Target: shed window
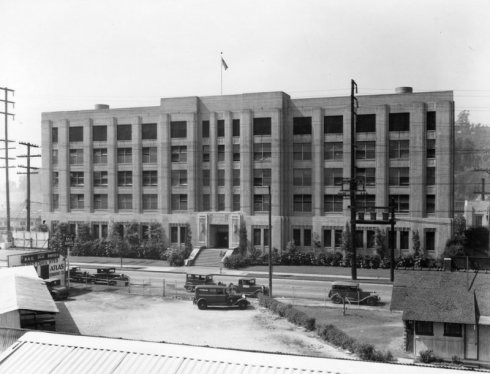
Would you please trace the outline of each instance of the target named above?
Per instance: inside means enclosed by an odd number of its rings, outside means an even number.
[[[427,335],[432,336],[433,334],[433,322],[423,321],[416,321],[415,324],[415,334],[418,335]]]
[[[454,323],[444,323],[444,336],[461,337],[462,337],[462,324]]]

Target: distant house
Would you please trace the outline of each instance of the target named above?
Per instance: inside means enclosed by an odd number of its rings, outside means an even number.
[[[484,199],[480,196],[473,200],[465,200],[464,211],[464,217],[468,226],[475,227],[485,227],[490,228],[490,195],[483,195]]]
[[[392,295],[391,310],[403,311],[403,320],[405,324],[406,340],[406,350],[418,356],[421,351],[432,350],[435,356],[443,359],[450,360],[455,356],[462,360],[490,364],[490,274],[481,272],[417,271],[400,271],[396,272]]]

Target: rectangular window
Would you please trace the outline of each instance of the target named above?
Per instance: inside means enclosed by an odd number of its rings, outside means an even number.
[[[293,143],[293,159],[297,161],[307,160],[311,160],[312,158],[311,147],[311,143]]]
[[[106,171],[95,171],[93,175],[93,183],[94,187],[106,187],[108,184],[108,172]]]
[[[435,195],[426,195],[426,213],[429,214],[433,214],[435,213],[435,209],[436,199]]]
[[[70,197],[70,209],[83,209],[84,207],[84,195],[82,194],[71,194]]]
[[[254,143],[254,161],[269,161],[271,158],[271,143]]]
[[[108,195],[106,194],[94,194],[93,197],[94,195],[93,199],[94,209],[98,210],[101,209],[107,209],[108,207]]]
[[[358,141],[360,142],[356,142],[356,158],[359,159],[374,159],[375,157],[375,148],[376,144],[375,141]]]
[[[301,246],[301,229],[293,229],[293,239],[295,246]]]
[[[225,121],[223,120],[218,120],[217,123],[217,137],[224,137],[225,135]]]
[[[187,162],[187,146],[172,146],[171,149],[171,161],[174,162]]]
[[[223,145],[218,145],[218,162],[223,161],[225,161],[225,146]]]
[[[444,336],[457,337],[462,337],[462,324],[456,323],[444,323]]]
[[[171,209],[174,210],[183,210],[181,211],[187,210],[187,194],[172,194],[171,197]]]
[[[170,229],[170,242],[175,244],[179,242],[178,234],[180,233],[178,231],[179,227],[175,226],[171,226]]]
[[[105,148],[96,148],[94,149],[93,150],[93,163],[96,164],[107,164],[107,149]]]
[[[128,164],[132,163],[132,149],[130,148],[118,148],[117,151],[117,162],[123,164]]]
[[[172,138],[186,138],[187,136],[187,122],[185,121],[171,121],[170,126],[171,139]]]
[[[143,186],[157,186],[158,184],[158,180],[157,171],[155,170],[144,170],[143,173]]]
[[[107,126],[94,126],[93,125],[92,130],[93,141],[107,141]]]
[[[127,141],[132,139],[132,126],[129,124],[120,124],[122,125],[117,125],[117,140],[120,141]]]
[[[238,162],[236,161],[240,161],[240,144],[233,144],[233,161]]]
[[[375,231],[371,230],[367,230],[367,248],[374,248],[375,246]]]
[[[223,169],[218,169],[218,186],[225,186],[225,170]]]
[[[427,114],[427,131],[435,131],[436,129],[436,112],[434,111],[428,111]]]
[[[393,167],[389,168],[389,185],[392,186],[408,186],[409,184],[409,168],[407,167]]]
[[[436,154],[436,139],[427,139],[426,143],[427,153],[427,158],[435,158]]]
[[[232,128],[233,126],[232,135],[234,137],[239,137],[240,135],[240,119],[233,119],[232,122]]]
[[[410,131],[410,115],[407,111],[406,113],[390,113],[389,116],[389,131]]]
[[[323,246],[328,248],[332,247],[332,230],[330,229],[324,229],[323,232]]]
[[[365,187],[366,186],[375,186],[375,168],[358,168],[356,171],[356,176],[361,179]]]
[[[361,195],[356,196],[357,207],[358,206],[365,209],[373,208],[375,205],[375,195],[369,194],[365,194]]]
[[[52,194],[52,209],[55,210],[59,209],[59,195],[57,194]]]
[[[127,210],[132,209],[132,195],[130,194],[118,194],[118,209],[124,210],[126,209]]]
[[[312,208],[312,199],[311,195],[305,194],[303,195],[293,195],[293,210],[296,212],[311,212]]]
[[[298,186],[311,186],[312,182],[312,176],[311,169],[309,168],[294,168],[293,171],[293,185]]]
[[[409,157],[409,140],[390,140],[389,145],[389,158],[392,159],[408,159]]]
[[[142,150],[142,163],[144,164],[157,163],[157,147],[143,147]]]
[[[143,210],[157,210],[158,208],[158,195],[156,194],[143,194]]]
[[[240,186],[240,169],[233,169],[233,174],[232,185],[235,186]]]
[[[57,165],[58,163],[58,151],[57,149],[53,149],[51,155],[51,160],[53,165]],[[71,162],[71,157],[70,160]],[[71,153],[70,154],[71,156]]]
[[[203,211],[209,211],[210,209],[210,195],[208,194],[204,194],[202,195]]]
[[[224,211],[225,209],[225,195],[223,194],[219,194],[217,195],[218,205],[218,211]]]
[[[343,132],[343,118],[342,114],[337,116],[325,116],[324,119],[324,133],[327,134],[342,134]]]
[[[327,160],[342,160],[343,158],[343,143],[341,142],[326,142],[324,145],[324,159]]]
[[[268,211],[269,209],[269,195],[256,195],[258,194],[254,195],[254,211],[259,212],[264,211]]]
[[[253,231],[253,245],[256,246],[261,246],[261,234],[262,230],[259,228],[254,228]]]
[[[69,156],[70,154],[70,164],[73,165],[78,165],[83,164],[84,159],[83,154],[83,149],[70,149]]]
[[[335,194],[337,195],[324,195],[324,210],[326,213],[337,212],[342,212],[343,210],[343,197],[340,195]]]
[[[208,145],[203,145],[202,148],[202,161],[205,162],[209,162],[210,160],[210,146]]]
[[[435,167],[427,167],[426,170],[426,184],[430,186],[436,185],[435,184],[435,175],[436,177]]]
[[[82,126],[79,126],[75,127],[70,127],[69,130],[69,142],[82,142],[83,140],[83,128]]]
[[[58,128],[54,127],[52,128],[51,129],[51,141],[53,144],[58,143]]]
[[[393,201],[394,203],[395,208],[395,212],[400,213],[408,213],[409,211],[409,195],[389,195],[389,202]]]
[[[293,135],[311,135],[312,133],[312,118],[310,117],[294,117],[293,120]]]
[[[143,123],[141,126],[141,134],[142,140],[156,140],[157,138],[157,124],[155,123]]]
[[[82,172],[70,172],[70,186],[73,187],[83,187],[84,185],[84,173]]]
[[[363,231],[361,230],[356,230],[355,240],[356,246],[356,248],[363,248],[364,245],[363,240]]]
[[[119,171],[118,174],[118,186],[123,187],[131,187],[132,185],[132,171]]]
[[[343,183],[343,169],[341,168],[325,168],[324,171],[324,185],[327,186],[341,186]]]
[[[432,336],[433,334],[433,322],[423,321],[415,321],[415,334],[418,335],[423,335]]]
[[[269,246],[269,230],[265,228],[263,229],[264,241],[264,246]]]
[[[403,250],[408,250],[409,248],[409,235],[410,231],[400,231],[400,249]]]
[[[254,169],[254,186],[267,186],[271,184],[271,169]]]
[[[202,122],[202,138],[209,138],[209,134],[210,124],[209,120],[205,120],[203,121]]]
[[[253,121],[253,135],[263,136],[267,135],[271,135],[271,120],[270,116],[265,118],[254,118]]]
[[[303,240],[304,246],[308,247],[312,245],[312,233],[311,229],[304,229],[303,232]]]
[[[335,242],[335,246],[336,248],[341,247],[342,243],[343,230],[335,230],[334,233]]]
[[[202,170],[202,186],[210,186],[210,171],[211,170],[206,169]]]
[[[174,186],[187,186],[187,170],[172,170],[171,173],[171,185]]]
[[[59,173],[57,172],[53,172],[52,175],[52,186],[54,187],[58,187],[59,183]]]
[[[356,132],[359,133],[364,132],[362,133],[367,133],[376,132],[376,115],[374,114],[365,114],[363,115],[357,115],[356,118]]]
[[[232,197],[232,210],[235,211],[240,211],[241,206],[240,201],[240,194],[233,194]]]

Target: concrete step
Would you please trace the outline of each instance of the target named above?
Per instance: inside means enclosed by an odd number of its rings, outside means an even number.
[[[227,250],[223,249],[219,249],[208,248],[201,250],[194,262],[194,266],[204,266],[219,267],[221,264],[221,258],[220,254]]]

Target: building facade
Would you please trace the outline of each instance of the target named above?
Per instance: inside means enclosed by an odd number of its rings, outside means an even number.
[[[42,136],[44,217],[48,222],[90,223],[94,236],[106,236],[113,222],[140,222],[144,226],[154,221],[162,224],[172,246],[184,242],[186,224],[190,224],[194,246],[232,248],[238,246],[240,225],[245,224],[250,243],[263,249],[268,247],[269,184],[272,198],[272,246],[282,251],[292,239],[302,249],[320,245],[333,250],[340,246],[341,233],[349,215],[349,201],[341,196],[342,178],[350,178],[351,118],[349,97],[292,99],[283,92],[201,97],[163,98],[158,107],[111,109],[105,105],[97,105],[95,110],[42,113]],[[356,129],[356,158],[357,176],[362,177],[366,187],[358,201],[366,206],[387,206],[393,198],[397,208],[396,246],[402,253],[411,249],[410,231],[418,230],[424,247],[435,257],[450,235],[453,212],[453,177],[454,105],[452,91],[417,93],[407,92],[397,94],[360,96]],[[373,245],[374,225],[359,225],[358,246],[367,253]]]

